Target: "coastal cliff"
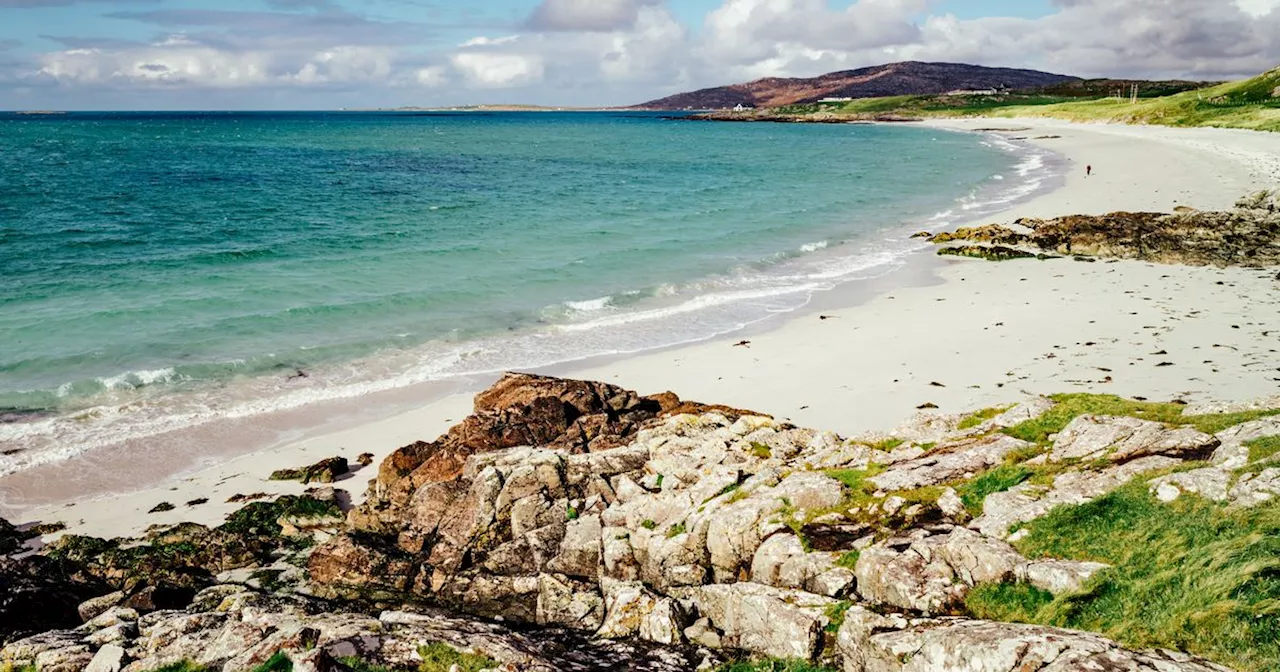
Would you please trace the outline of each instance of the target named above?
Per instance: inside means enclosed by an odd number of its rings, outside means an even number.
[[[1280,472],[1280,403],[1206,409],[1080,394],[1035,399],[961,415],[923,414],[891,432],[844,438],[740,409],[687,403],[670,393],[648,397],[600,383],[511,374],[475,399],[474,413],[436,441],[405,446],[382,462],[362,504],[342,513],[332,484],[271,502],[255,501],[215,529],[189,524],[153,529],[138,541],[62,537],[34,556],[0,564],[6,598],[0,603],[1,663],[15,669],[145,671],[159,669],[690,670],[755,658],[764,669],[869,671],[1114,669],[1189,672],[1269,669],[1280,660],[1274,621],[1262,617],[1278,599],[1273,579]]]

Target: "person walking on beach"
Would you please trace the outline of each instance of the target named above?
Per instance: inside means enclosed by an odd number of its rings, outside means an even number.
[[[1092,166],[1087,164],[1086,169],[1086,176],[1091,176],[1092,172]]]

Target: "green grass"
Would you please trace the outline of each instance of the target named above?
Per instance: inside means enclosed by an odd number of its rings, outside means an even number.
[[[353,672],[406,672],[387,667],[369,663],[357,657],[343,657],[338,659],[338,662]]]
[[[649,519],[647,519],[641,522],[642,527],[648,530],[652,530],[656,529],[657,525],[656,521]]]
[[[972,414],[963,419],[958,425],[958,430],[967,430],[978,426],[1002,414],[1012,408],[1012,406],[1004,406],[990,408],[979,411]]]
[[[860,556],[860,551],[856,550],[846,552],[836,561],[836,565],[848,569],[855,569]]]
[[[994,493],[1006,491],[1030,479],[1035,473],[1031,468],[1018,464],[1004,464],[981,474],[972,480],[958,485],[956,491],[970,514],[976,517],[983,513],[983,504],[987,496]]]
[[[668,529],[667,538],[673,538],[687,532],[686,526],[683,522],[672,526]]]
[[[278,652],[266,661],[257,667],[253,668],[252,672],[292,672],[293,668],[293,663],[284,652]]]
[[[9,661],[4,663],[0,663],[0,672],[38,672],[36,665],[15,665]],[[203,668],[197,668],[196,670],[192,670],[192,672],[203,672]],[[183,671],[174,671],[177,672],[185,672]]]
[[[1249,458],[1250,463],[1254,463],[1269,459],[1280,453],[1280,436],[1266,437],[1246,442],[1245,446],[1249,448]]]
[[[1053,594],[1025,583],[980,584],[970,591],[965,600],[966,609],[975,618],[1005,622],[1026,623],[1035,623],[1038,613],[1054,600]]]
[[[836,669],[817,665],[806,661],[796,660],[769,659],[753,661],[748,660],[730,662],[716,668],[715,672],[840,672]]]
[[[460,672],[479,672],[480,670],[497,667],[497,662],[484,656],[464,653],[442,642],[419,647],[419,653],[423,661],[419,667],[419,672],[448,672],[455,664]]]
[[[825,632],[832,633],[837,633],[843,624],[848,610],[854,606],[853,603],[847,600],[843,600],[830,605],[824,610],[824,614],[827,618],[829,622],[825,628]]]
[[[1148,491],[1146,483],[1139,480],[1088,504],[1057,508],[1048,515],[1023,527],[1031,533],[1016,545],[1028,558],[1050,557],[1104,562],[1114,566],[1096,575],[1081,594],[1061,596],[1035,609],[1035,598],[985,591],[970,608],[1002,609],[1033,622],[1098,632],[1136,648],[1162,647],[1189,651],[1246,672],[1280,669],[1280,502],[1248,510],[1233,510],[1192,495],[1161,505]]]
[[[1203,432],[1213,434],[1240,423],[1280,414],[1280,409],[1249,411],[1237,413],[1190,416],[1183,415],[1186,406],[1170,403],[1144,402],[1125,399],[1111,395],[1081,394],[1064,394],[1050,396],[1056,405],[1045,414],[1002,431],[1010,436],[1038,444],[1047,444],[1049,435],[1058,433],[1076,418],[1082,415],[1127,416],[1174,425],[1189,426]]]
[[[875,489],[865,480],[884,472],[883,468],[874,464],[865,469],[833,469],[822,472],[827,476],[840,482],[851,491],[860,492]]]
[[[766,460],[772,458],[772,449],[766,444],[755,442],[750,443],[750,453],[755,457],[762,460]]]

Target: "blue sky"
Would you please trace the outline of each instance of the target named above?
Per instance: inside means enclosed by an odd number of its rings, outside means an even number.
[[[771,76],[804,76],[907,59],[953,61],[1042,69],[1078,75],[1218,78],[1251,74],[1280,63],[1280,0],[473,0],[464,3],[445,0],[0,0],[0,109],[318,108],[511,102],[572,105],[629,104],[683,90]]]

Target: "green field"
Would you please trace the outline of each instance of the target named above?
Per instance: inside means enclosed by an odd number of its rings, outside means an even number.
[[[1049,117],[1075,121],[1186,126],[1209,126],[1271,131],[1280,131],[1280,67],[1254,78],[1165,95],[1161,88],[1151,87],[1140,91],[1136,103],[1128,97],[1073,96],[1057,90],[1034,93],[1015,93],[985,96],[904,96],[864,99],[841,103],[792,106],[772,110],[774,114],[793,117],[828,117],[856,119],[887,115],[917,118],[971,116],[1004,117]]]

